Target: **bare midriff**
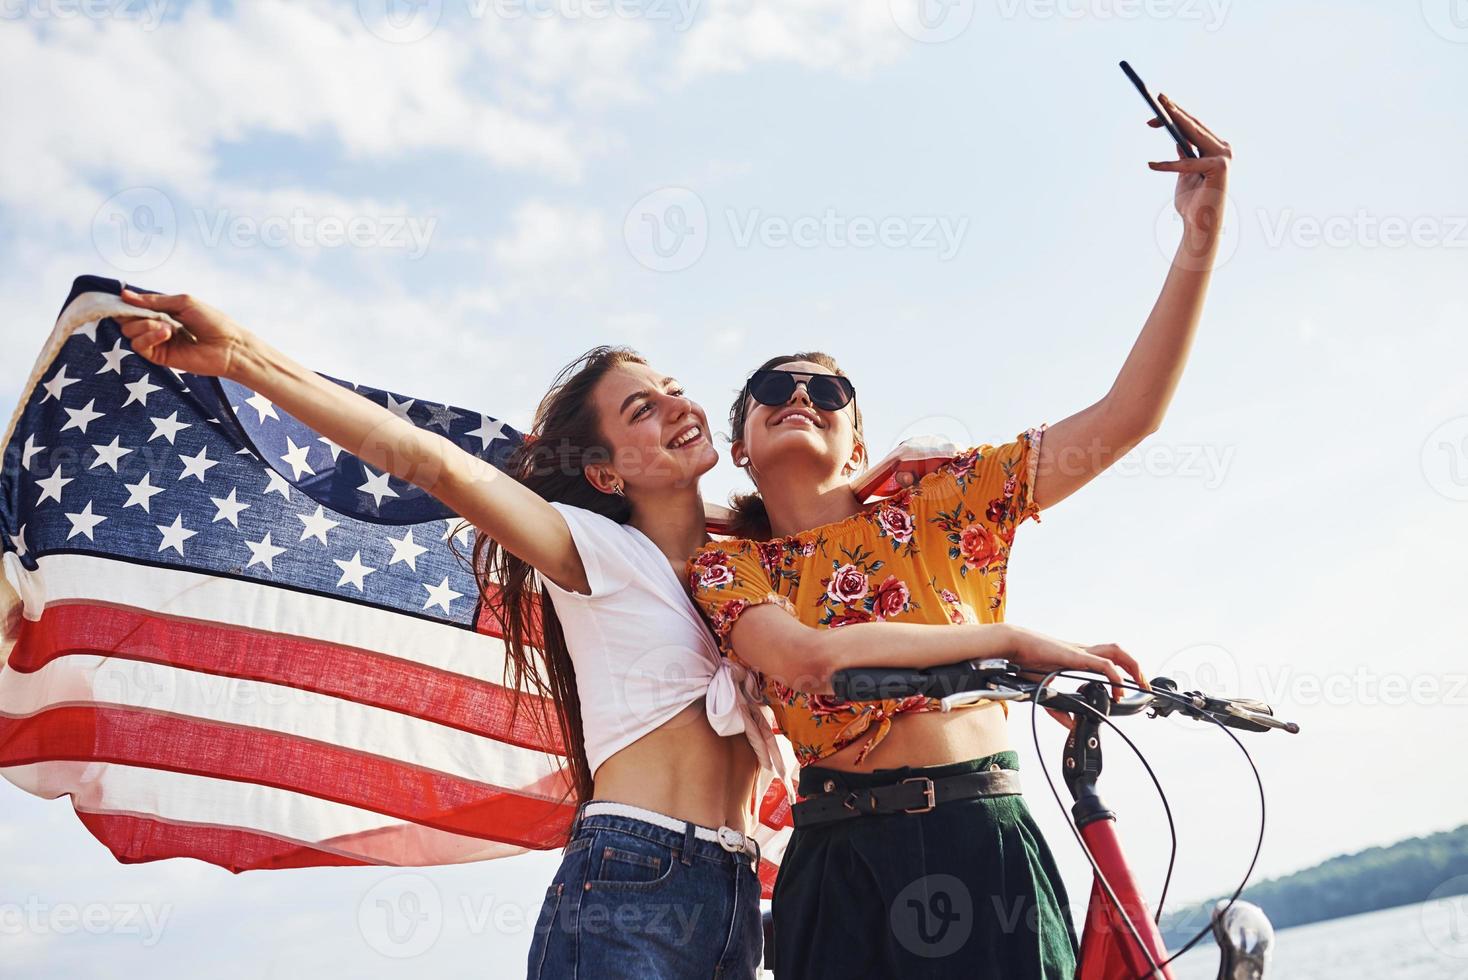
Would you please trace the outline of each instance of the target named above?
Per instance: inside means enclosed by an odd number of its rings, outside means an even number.
[[[988,755],[1010,748],[1007,719],[1001,703],[989,702],[948,712],[928,711],[904,712],[892,716],[892,728],[858,765],[855,761],[866,739],[861,738],[812,764],[820,767],[855,772],[864,772],[908,766],[931,766],[963,761]]]
[[[607,759],[599,768],[595,776],[595,799],[631,804],[707,827],[727,826],[749,833],[755,828],[748,812],[759,763],[746,735],[720,736],[708,723],[704,699],[695,700],[667,722]]]

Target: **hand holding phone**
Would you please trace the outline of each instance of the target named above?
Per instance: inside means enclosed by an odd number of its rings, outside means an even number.
[[[1178,174],[1173,202],[1189,234],[1187,240],[1202,248],[1201,257],[1210,261],[1222,224],[1232,150],[1230,145],[1184,108],[1167,98],[1153,99],[1140,78],[1123,60],[1120,65],[1154,113],[1149,125],[1166,128],[1178,147],[1179,159],[1147,162],[1150,169]]]
[[[1177,125],[1160,104],[1154,99],[1141,79],[1126,61],[1118,62],[1122,70],[1132,82],[1153,112],[1157,119],[1170,133],[1185,157],[1198,158],[1197,153]]]

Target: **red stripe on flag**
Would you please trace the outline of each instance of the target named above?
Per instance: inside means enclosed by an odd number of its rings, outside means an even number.
[[[47,605],[39,621],[23,620],[8,666],[22,674],[36,671],[55,659],[71,654],[92,654],[174,666],[219,676],[266,682],[327,695],[397,712],[521,747],[562,754],[562,738],[548,699],[398,657],[301,637],[203,621],[162,616],[128,607],[79,601]]]
[[[261,833],[235,828],[180,823],[129,814],[101,814],[77,810],[77,815],[90,832],[122,863],[140,863],[178,857],[196,858],[236,873],[244,871],[329,866],[376,866],[369,862]]]
[[[508,789],[421,768],[352,749],[290,735],[133,708],[71,705],[47,709],[22,718],[0,718],[0,767],[56,760],[113,762],[271,786],[341,803],[446,831],[538,849],[564,846],[575,809],[573,797],[565,801],[549,798],[565,780],[558,772],[541,781],[550,785]],[[544,790],[545,796],[529,795],[528,790]]]

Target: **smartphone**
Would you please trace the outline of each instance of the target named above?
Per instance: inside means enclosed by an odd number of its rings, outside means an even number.
[[[1171,118],[1149,92],[1142,80],[1124,59],[1119,62],[1120,67],[1137,89],[1153,112],[1172,136],[1186,157],[1197,158],[1197,153]]]

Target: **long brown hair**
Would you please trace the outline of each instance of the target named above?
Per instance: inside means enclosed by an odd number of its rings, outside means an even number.
[[[505,684],[512,690],[528,690],[551,701],[576,796],[582,801],[593,796],[593,778],[586,752],[575,672],[563,632],[547,590],[536,588],[535,568],[482,534],[474,546],[473,567],[486,608],[501,627],[507,650]],[[639,354],[626,347],[598,346],[564,367],[539,405],[530,432],[507,460],[505,471],[546,500],[582,507],[625,525],[631,518],[631,508],[625,497],[601,492],[586,479],[584,467],[610,461],[611,455],[593,399],[594,389],[609,372],[624,364],[647,364]],[[515,698],[511,725],[523,699]],[[545,731],[550,723],[543,715],[537,720]]]
[[[730,522],[730,533],[736,537],[757,540],[767,540],[772,536],[767,509],[763,499],[757,489],[750,493],[734,495],[731,500],[732,518]],[[810,351],[772,357],[755,370],[769,370],[785,364],[804,361],[817,364],[842,377],[847,376],[832,356],[821,351]],[[742,387],[730,410],[731,440],[738,441],[744,438],[747,415],[751,398],[747,393],[747,389]],[[861,412],[853,399],[854,430],[857,441],[864,446],[865,442]]]

